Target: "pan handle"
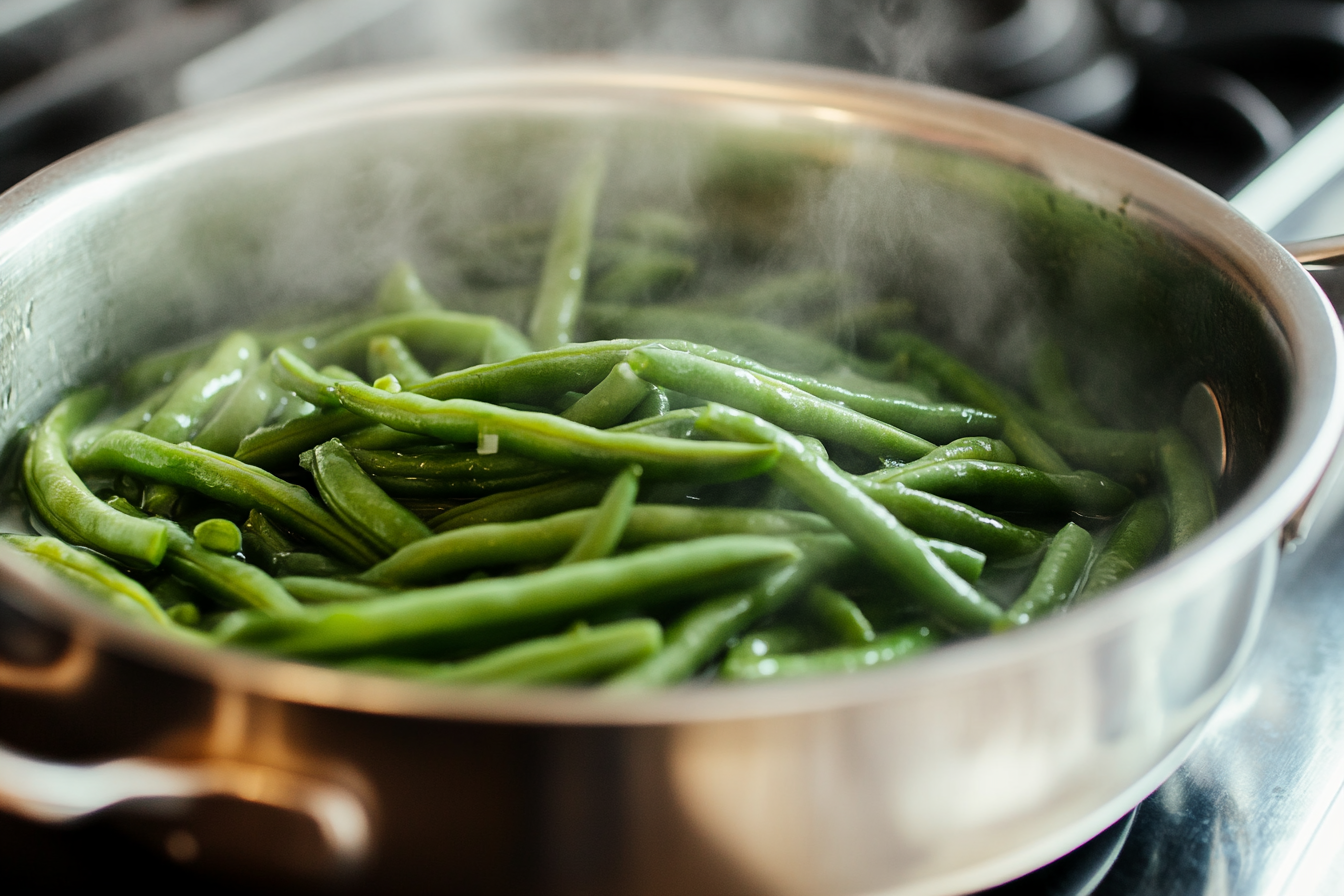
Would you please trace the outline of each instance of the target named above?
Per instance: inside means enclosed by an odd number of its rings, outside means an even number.
[[[1334,267],[1344,265],[1344,234],[1305,241],[1283,243],[1284,248],[1302,265]]]
[[[86,766],[40,760],[0,747],[0,808],[41,823],[76,820],[113,806],[135,800],[164,799],[186,800],[210,796],[225,796],[307,815],[315,824],[337,864],[346,868],[361,864],[368,858],[371,840],[369,812],[363,801],[346,787],[262,765],[217,759],[176,762],[143,758],[118,759]]]

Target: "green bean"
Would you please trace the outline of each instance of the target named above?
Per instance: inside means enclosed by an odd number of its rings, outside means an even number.
[[[333,439],[304,454],[299,463],[312,474],[321,497],[334,514],[352,530],[360,534],[378,549],[389,554],[415,541],[429,537],[431,531],[421,520],[390,497],[368,476],[345,447],[337,440]]]
[[[656,547],[626,555],[557,567],[508,579],[487,579],[407,592],[394,597],[308,609],[299,617],[271,618],[246,613],[223,634],[226,642],[259,646],[285,655],[338,657],[385,650],[438,649],[502,627],[564,619],[615,606],[638,609],[740,586],[800,557],[800,551],[790,542],[782,539],[735,535],[700,539],[687,543]]]
[[[848,646],[861,646],[875,641],[877,637],[870,622],[859,608],[844,594],[824,584],[819,583],[813,585],[805,603],[810,616],[816,619],[833,638]]]
[[[953,499],[973,500],[976,506],[1022,511],[1057,512],[1074,512],[1087,516],[1112,516],[1121,512],[1134,499],[1130,490],[1100,474],[1083,471],[1066,474],[1049,474],[1025,466],[988,461],[961,459],[920,466],[908,471],[900,470],[881,481],[888,483],[900,483],[910,488]]]
[[[361,428],[340,436],[340,440],[349,449],[377,450],[388,451],[422,447],[431,444],[431,440],[419,435],[401,432],[382,425],[374,425]]]
[[[1056,534],[1028,588],[1007,610],[1002,621],[996,624],[996,630],[1003,630],[1022,625],[1044,616],[1067,604],[1083,579],[1091,556],[1093,539],[1087,531],[1070,522]]]
[[[370,339],[367,357],[367,364],[370,378],[376,379],[389,374],[395,376],[404,387],[414,386],[429,380],[433,377],[414,356],[404,342],[395,336],[377,336]]]
[[[892,514],[864,493],[847,474],[810,452],[791,434],[757,417],[713,403],[701,415],[696,427],[716,435],[775,444],[781,453],[770,475],[827,518],[856,544],[867,557],[929,609],[959,628],[986,629],[1002,611],[957,575],[929,547],[925,541],[901,524]]]
[[[937,555],[959,576],[973,585],[980,579],[987,558],[985,553],[970,547],[920,533],[925,539],[930,549]]]
[[[564,634],[523,641],[462,662],[435,664],[401,660],[369,659],[350,663],[345,667],[357,670],[410,676],[438,682],[460,684],[470,683],[521,686],[570,684],[599,680],[639,662],[658,650],[663,641],[661,627],[652,619],[633,619],[594,627],[578,624]]]
[[[708,313],[690,312],[674,307],[620,308],[609,306],[588,306],[584,311],[584,323],[601,337],[634,336],[647,340],[656,340],[667,346],[667,340],[686,340],[723,346],[733,353],[758,358],[768,365],[804,373],[819,374],[831,369],[855,363],[855,359],[839,348],[819,339],[758,321]]]
[[[1077,602],[1087,600],[1112,587],[1131,575],[1157,550],[1167,529],[1167,516],[1161,500],[1155,497],[1146,497],[1135,502],[1116,525],[1108,541],[1095,560],[1086,581],[1076,597]]]
[[[267,614],[286,614],[298,610],[299,606],[283,587],[259,568],[216,552],[201,544],[177,524],[169,522],[167,526],[169,545],[162,564],[165,569],[181,580],[225,606],[236,609],[254,609]],[[131,517],[142,516],[141,512],[119,497],[108,502],[114,509]]]
[[[587,392],[601,382],[616,365],[624,361],[628,351],[646,343],[639,340],[613,340],[608,342],[572,344],[528,354],[507,361],[480,365],[442,374],[414,388],[415,392],[434,399],[466,398],[497,403],[520,402],[551,405],[567,391]]]
[[[336,560],[324,554],[297,550],[278,554],[273,559],[271,574],[276,577],[298,576],[327,578],[352,575],[359,571],[349,565]]]
[[[242,535],[237,525],[227,519],[211,518],[197,524],[193,530],[193,538],[204,548],[213,552],[233,556],[242,550]]]
[[[302,452],[332,438],[342,438],[347,445],[351,443],[350,434],[369,427],[368,421],[341,408],[314,414],[257,430],[244,438],[235,453],[235,458],[243,463],[267,469],[291,466]]]
[[[638,495],[639,481],[642,471],[638,465],[631,465],[615,476],[602,499],[589,517],[577,539],[556,565],[563,565],[600,559],[613,553],[621,541],[628,523]]]
[[[380,314],[392,314],[402,312],[413,312],[441,310],[441,305],[423,286],[414,268],[406,260],[400,260],[395,263],[381,282],[376,293],[375,308]]]
[[[998,440],[984,437],[965,437],[940,446],[922,457],[907,464],[886,467],[865,475],[865,479],[875,482],[901,481],[901,477],[924,467],[951,460],[975,460],[992,461],[1012,464],[1016,462],[1016,456],[1006,444]]]
[[[571,469],[593,472],[615,472],[629,464],[638,462],[650,477],[712,481],[729,481],[755,475],[771,467],[779,451],[772,446],[690,441],[594,429],[552,415],[515,411],[464,398],[439,402],[413,393],[390,394],[356,383],[338,383],[337,393],[346,407],[364,417],[406,432],[414,432],[452,442],[477,442],[479,453],[491,453],[501,450]]]
[[[283,391],[274,383],[267,365],[258,365],[221,402],[217,410],[192,437],[193,444],[219,454],[232,455],[237,451],[243,439],[261,427],[279,402]]]
[[[125,615],[161,625],[171,625],[170,619],[151,594],[136,581],[127,577],[93,555],[69,546],[57,538],[0,533],[0,539],[33,559],[45,568],[88,591]]]
[[[667,391],[655,386],[650,386],[644,397],[626,419],[632,421],[639,421],[661,416],[671,411],[670,400]]]
[[[603,478],[581,477],[567,477],[552,482],[508,492],[497,493],[450,509],[429,520],[427,525],[437,534],[469,526],[535,519],[582,507],[590,507],[599,502],[610,480]]]
[[[844,374],[834,371],[815,377],[773,369],[736,354],[693,343],[686,349],[706,359],[746,370],[787,383],[818,398],[842,405],[864,415],[933,442],[941,443],[967,436],[996,436],[1002,431],[1002,421],[993,414],[966,406],[945,404],[935,405],[896,395],[874,394],[879,390],[888,390],[900,384],[882,383],[845,370]],[[833,382],[837,378],[847,386]]]
[[[536,300],[529,324],[529,332],[534,343],[541,348],[550,348],[571,342],[572,332],[577,323],[587,278],[595,216],[606,168],[605,157],[599,152],[594,152],[581,164],[568,183],[561,201],[545,258]]]
[[[1174,428],[1166,428],[1159,433],[1160,445],[1158,453],[1162,475],[1165,482],[1170,520],[1170,547],[1174,550],[1186,544],[1211,525],[1216,515],[1216,501],[1211,481],[1203,460],[1182,433]]]
[[[91,389],[75,393],[57,404],[35,428],[24,458],[24,485],[32,508],[40,518],[67,541],[87,546],[130,565],[153,568],[161,562],[168,545],[166,526],[161,521],[133,520],[113,510],[93,494],[71,467],[64,445],[74,431],[94,417],[105,401],[105,390]]]
[[[202,618],[199,609],[195,604],[187,602],[174,605],[166,611],[169,618],[174,622],[181,626],[192,628],[199,626]]]
[[[782,679],[822,674],[851,673],[868,668],[888,665],[918,655],[936,646],[940,639],[928,626],[914,624],[879,637],[874,641],[861,647],[844,647],[799,654],[769,654],[752,663],[725,665],[720,673],[731,680],[745,680]]]
[[[599,428],[606,428],[617,425],[633,411],[649,393],[652,386],[636,375],[628,363],[623,362],[614,366],[606,378],[561,414],[562,418],[578,423]]]
[[[151,515],[169,518],[176,518],[183,507],[182,494],[176,486],[157,482],[147,483],[144,489],[141,502],[141,506]]]
[[[609,686],[617,688],[642,688],[670,685],[685,681],[723,649],[725,643],[758,620],[789,603],[812,582],[815,572],[805,560],[788,566],[751,588],[710,599],[689,610],[666,632],[662,649],[609,680]]]
[[[341,379],[316,370],[288,349],[281,347],[272,352],[269,361],[273,381],[283,389],[290,391],[318,407],[330,410],[342,407],[335,386]],[[355,381],[360,379],[351,372],[348,378]]]
[[[261,357],[257,341],[247,333],[235,332],[222,340],[200,368],[181,379],[165,402],[139,430],[146,434],[169,442],[178,442],[190,438],[199,427],[203,418],[226,397],[228,388],[238,383],[259,364]]]
[[[1067,360],[1060,346],[1052,340],[1046,339],[1038,346],[1031,359],[1029,371],[1032,394],[1037,404],[1044,413],[1064,423],[1079,427],[1096,428],[1101,424],[1082,402],[1074,390],[1068,370]]]
[[[444,531],[408,546],[361,574],[360,580],[375,584],[416,585],[437,582],[464,571],[529,562],[545,563],[562,556],[578,538],[597,511],[592,507],[566,511],[536,519],[502,522],[484,522]],[[630,549],[663,542],[684,541],[716,535],[745,534],[794,537],[801,534],[834,533],[834,528],[824,518],[811,513],[734,508],[709,508],[645,504],[634,506],[620,542],[621,548]],[[596,483],[594,502],[604,494],[602,483]]]
[[[943,539],[975,549],[995,560],[1030,554],[1044,546],[1048,538],[1044,533],[1017,525],[962,503],[913,489],[899,483],[873,483],[858,477],[853,481],[866,495],[888,510],[905,525],[923,536]]]
[[[137,432],[117,431],[105,434],[86,449],[77,460],[78,467],[86,471],[119,470],[198,491],[214,499],[247,509],[263,511],[287,527],[355,564],[367,567],[379,558],[363,541],[323,508],[301,487],[288,483],[257,467],[186,444],[172,445]]]
[[[173,385],[169,383],[151,392],[137,403],[107,424],[103,431],[107,429],[132,429],[139,430],[150,420],[154,413],[166,402],[173,392]],[[77,434],[75,438],[81,438],[83,434]]]
[[[141,358],[124,371],[119,380],[120,392],[133,399],[138,398],[158,389],[172,384],[185,372],[203,363],[211,354],[219,340],[218,336],[154,353]]]
[[[395,592],[372,585],[323,577],[292,575],[278,577],[278,582],[296,599],[306,604],[356,602],[392,596]]]
[[[719,678],[730,680],[743,677],[743,671],[755,666],[763,657],[794,653],[808,646],[809,637],[795,625],[777,624],[770,627],[750,632],[728,650],[717,672]]]
[[[1068,473],[1072,470],[1059,454],[1029,424],[1021,401],[1009,391],[985,379],[965,364],[923,339],[910,333],[899,333],[895,342],[901,352],[909,357],[911,362],[931,372],[946,391],[957,399],[998,415],[1003,421],[1002,439],[1012,447],[1022,464],[1052,473]]]
[[[820,399],[801,389],[754,372],[716,362],[685,352],[670,351],[657,346],[647,346],[630,352],[626,361],[641,378],[660,386],[688,393],[760,416],[783,428],[845,443],[871,455],[909,460],[922,456],[937,447],[931,443],[838,404]]]
[[[312,349],[291,344],[290,348],[301,355],[313,368],[334,363],[348,368],[357,366],[365,360],[369,341],[376,336],[398,336],[419,358],[431,361],[451,358],[484,359],[490,349],[528,352],[526,340],[505,322],[489,316],[439,310],[404,312],[363,321],[318,340]]]
[[[1150,432],[1120,430],[1102,427],[1084,427],[1057,420],[1038,412],[1027,411],[1026,418],[1038,432],[1069,461],[1084,469],[1095,470],[1105,473],[1127,484],[1142,485],[1147,483],[1157,466],[1158,436]]]
[[[466,479],[488,481],[540,474],[557,474],[558,470],[527,458],[504,454],[481,455],[452,446],[431,445],[400,450],[385,450],[351,449],[351,453],[365,471],[376,476],[396,476],[451,480]]]
[[[638,247],[636,251],[628,253],[616,263],[594,283],[591,296],[592,301],[606,303],[622,303],[647,302],[667,296],[694,274],[697,266],[694,258],[682,253]]]

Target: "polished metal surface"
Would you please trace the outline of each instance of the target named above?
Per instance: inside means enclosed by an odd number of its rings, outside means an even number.
[[[1344,525],[1339,525],[1287,558],[1255,652],[1242,676],[1210,720],[1196,753],[1141,809],[1128,844],[1097,896],[1334,896],[1344,882],[1344,652],[1344,613],[1339,600],[1344,592]]]
[[[1008,636],[956,645],[888,672],[779,686],[684,689],[629,699],[591,692],[503,694],[429,687],[173,643],[106,617],[7,556],[0,564],[0,593],[46,625],[73,626],[100,649],[88,689],[61,695],[0,691],[0,739],[29,754],[75,761],[118,754],[191,759],[217,755],[327,781],[367,781],[375,845],[370,887],[424,889],[451,873],[470,892],[946,894],[997,884],[1063,853],[1117,820],[1177,767],[1250,651],[1278,564],[1280,539],[1316,490],[1344,429],[1339,327],[1319,291],[1291,257],[1214,196],[1137,155],[1030,115],[944,91],[807,68],[667,62],[557,63],[470,70],[421,69],[280,91],[156,122],[72,157],[0,198],[0,437],[8,441],[70,385],[102,377],[146,349],[305,300],[333,307],[363,293],[397,253],[428,254],[447,207],[457,227],[498,207],[469,185],[515,176],[531,196],[550,174],[511,160],[546,151],[560,157],[598,130],[611,139],[650,119],[664,144],[683,134],[822,141],[857,185],[846,197],[939,198],[938,206],[888,202],[867,211],[910,228],[905,246],[940,274],[964,270],[968,245],[987,258],[978,283],[954,278],[918,298],[936,309],[966,293],[992,311],[1022,300],[1012,264],[1029,264],[1032,229],[994,202],[1066,215],[1097,250],[1069,256],[1070,306],[1056,311],[1091,349],[1115,349],[1098,310],[1115,308],[1111,287],[1138,271],[1150,291],[1123,297],[1152,318],[1145,339],[1166,348],[1156,373],[1178,403],[1193,381],[1209,381],[1229,422],[1225,513],[1209,533],[1102,600]],[[243,709],[229,750],[212,748],[210,719],[221,698]],[[453,141],[481,126],[507,138],[488,155],[471,155]],[[684,168],[648,164],[626,173],[627,183],[681,183]],[[136,704],[136,720],[89,711],[102,702]],[[913,161],[937,187],[924,195],[904,165]],[[959,240],[924,244],[936,219]],[[470,162],[489,172],[455,180],[449,173]]]

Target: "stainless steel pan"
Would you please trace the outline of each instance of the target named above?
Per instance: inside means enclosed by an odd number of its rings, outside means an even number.
[[[1318,288],[1290,255],[1206,190],[1136,154],[1030,114],[942,90],[805,67],[666,61],[580,61],[366,74],[268,93],[148,124],[74,155],[0,197],[0,441],[10,443],[70,385],[103,378],[146,350],[303,301],[336,306],[360,299],[392,258],[409,253],[442,286],[441,247],[480,223],[548,208],[558,170],[596,135],[615,147],[613,207],[650,199],[694,204],[707,145],[805,154],[821,173],[780,201],[789,251],[897,274],[883,285],[918,299],[926,327],[1012,378],[1031,334],[1047,326],[1090,363],[1082,388],[1137,426],[1176,415],[1189,392],[1213,397],[1223,513],[1213,530],[1101,600],[1015,634],[956,645],[887,672],[777,686],[685,688],[627,700],[592,691],[501,693],[431,687],[172,643],[116,621],[7,554],[0,558],[6,658],[0,678],[0,804],[55,821],[120,803],[175,856],[248,875],[343,875],[368,889],[476,893],[957,893],[998,883],[1062,854],[1122,816],[1179,765],[1249,652],[1284,542],[1298,536],[1344,428],[1340,328]]]

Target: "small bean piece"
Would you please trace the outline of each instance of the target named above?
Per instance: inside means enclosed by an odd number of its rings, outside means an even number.
[[[1003,620],[995,625],[995,630],[1000,631],[1023,625],[1042,617],[1066,605],[1084,578],[1094,543],[1090,533],[1073,523],[1067,523],[1055,536],[1029,586],[1006,611]]]
[[[1108,541],[1095,560],[1087,579],[1075,600],[1085,601],[1113,587],[1134,573],[1158,548],[1167,529],[1167,514],[1160,499],[1152,496],[1136,501],[1116,525]]]
[[[193,530],[193,537],[202,547],[213,552],[231,556],[239,552],[242,547],[242,534],[237,525],[227,519],[211,518],[197,524]]]
[[[578,538],[556,565],[562,565],[598,559],[611,555],[619,544],[627,526],[638,495],[639,481],[642,471],[638,465],[632,465],[615,476],[595,511],[591,514]]]
[[[613,367],[610,374],[600,383],[561,414],[562,418],[578,423],[599,428],[607,428],[617,425],[636,409],[649,394],[653,386],[637,376],[628,363],[623,362]]]
[[[385,375],[393,375],[405,387],[414,386],[429,380],[433,377],[416,358],[402,340],[394,335],[374,336],[369,342],[367,365],[370,378],[377,379]]]
[[[842,644],[850,646],[861,646],[875,641],[877,637],[871,624],[858,606],[844,594],[826,585],[818,583],[813,586],[805,602],[809,615],[817,620],[828,633]]]

